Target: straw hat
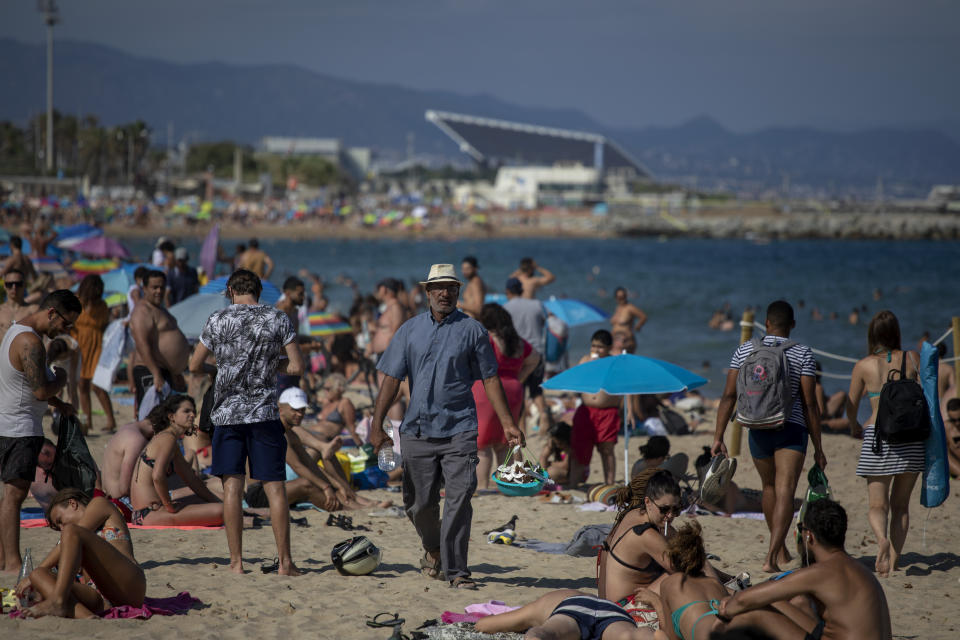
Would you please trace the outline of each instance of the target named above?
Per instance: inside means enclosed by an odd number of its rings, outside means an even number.
[[[431,266],[428,277],[425,281],[421,281],[420,284],[425,286],[433,283],[450,282],[460,285],[461,281],[457,278],[452,264],[435,264]]]

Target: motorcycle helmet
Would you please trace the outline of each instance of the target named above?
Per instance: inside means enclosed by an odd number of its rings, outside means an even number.
[[[370,574],[379,566],[381,559],[381,551],[366,536],[357,536],[334,546],[331,552],[331,559],[335,567],[340,574],[357,576]]]

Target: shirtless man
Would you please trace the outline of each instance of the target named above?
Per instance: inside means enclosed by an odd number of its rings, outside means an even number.
[[[102,465],[102,487],[108,497],[120,499],[129,495],[132,478],[136,462],[147,443],[154,434],[153,427],[149,419],[130,423],[121,426],[108,442],[105,448]]]
[[[284,282],[282,287],[283,297],[277,301],[275,306],[286,314],[294,328],[300,328],[299,309],[304,303],[305,299],[305,285],[303,281],[296,277],[290,276]]]
[[[570,475],[570,486],[577,486],[585,480],[585,473],[589,468],[594,446],[598,451],[601,457],[605,484],[614,484],[616,470],[615,447],[621,422],[620,417],[621,398],[601,391],[597,393],[581,393],[582,403],[574,414],[571,435],[571,446],[574,452],[574,458],[571,462]],[[591,339],[590,354],[582,358],[578,365],[593,359],[609,356],[613,341],[612,335],[607,331],[602,329],[595,332]]]
[[[56,234],[49,226],[45,220],[41,218],[36,224],[29,236],[31,247],[31,257],[45,257],[47,253],[47,248],[52,241],[56,238]]]
[[[151,384],[160,392],[166,380],[175,391],[186,391],[186,386],[183,374],[187,367],[190,355],[190,347],[184,335],[179,329],[176,320],[163,306],[166,287],[166,276],[162,271],[149,271],[146,277],[143,297],[136,306],[130,320],[130,329],[137,349],[130,360],[137,406],[139,406],[144,394]]]
[[[274,267],[274,263],[270,256],[260,249],[258,239],[252,238],[248,244],[248,248],[239,256],[239,268],[250,270],[262,279],[269,279]]]
[[[371,340],[370,347],[370,352],[378,356],[386,350],[395,333],[407,318],[407,314],[397,298],[399,290],[399,282],[392,278],[386,278],[377,285],[376,296],[386,307],[377,320]]]
[[[523,298],[535,298],[538,289],[555,281],[556,277],[550,271],[536,263],[533,258],[526,257],[521,259],[519,268],[512,273],[509,277],[519,279],[523,286]]]
[[[867,568],[847,554],[844,549],[847,520],[846,512],[839,504],[828,499],[821,499],[809,504],[800,528],[803,551],[810,565],[796,570],[777,580],[771,580],[738,592],[720,603],[718,616],[722,619],[734,617],[738,614],[772,605],[799,627],[797,637],[817,640],[821,638],[869,640],[890,640],[892,636],[889,610],[883,590],[878,581]],[[808,597],[816,611],[782,604],[798,597]]]
[[[24,300],[26,289],[26,279],[23,272],[14,269],[6,272],[3,281],[7,296],[7,300],[0,305],[0,339],[13,323],[26,317],[37,310],[37,305],[27,305]]]
[[[467,256],[462,260],[461,270],[466,283],[463,292],[463,298],[459,306],[463,312],[475,319],[479,319],[482,307],[485,301],[486,289],[485,283],[479,275],[478,270],[478,262],[475,256]]]
[[[610,318],[611,330],[614,335],[621,333],[627,333],[632,335],[643,327],[647,320],[647,316],[644,311],[628,301],[628,295],[625,287],[617,287],[614,293],[617,304],[617,306]]]
[[[0,277],[4,277],[12,271],[18,271],[25,277],[27,281],[31,281],[35,279],[37,275],[36,271],[32,262],[22,251],[22,239],[18,236],[11,236],[9,240],[10,255],[4,263],[3,269],[0,272]]]
[[[950,474],[955,478],[960,477],[960,398],[951,398],[947,401],[946,408],[946,414],[944,422],[946,434],[949,470]]]

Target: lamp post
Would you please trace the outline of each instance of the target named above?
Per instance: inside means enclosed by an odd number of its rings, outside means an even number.
[[[46,168],[48,173],[52,173],[54,148],[53,141],[53,26],[60,20],[55,0],[38,0],[38,9],[44,16],[44,20],[47,27],[47,92],[46,147]]]

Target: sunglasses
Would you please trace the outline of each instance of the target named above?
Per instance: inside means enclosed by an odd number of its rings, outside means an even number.
[[[69,321],[64,315],[55,308],[51,307],[55,312],[63,321],[64,324],[63,329],[68,330],[73,327],[73,322]]]
[[[682,511],[681,505],[673,505],[668,507],[662,506],[658,504],[650,498],[650,501],[662,514],[667,515],[671,515],[675,517],[679,516]]]
[[[25,285],[25,281],[5,281],[4,284],[5,288],[22,287]]]

